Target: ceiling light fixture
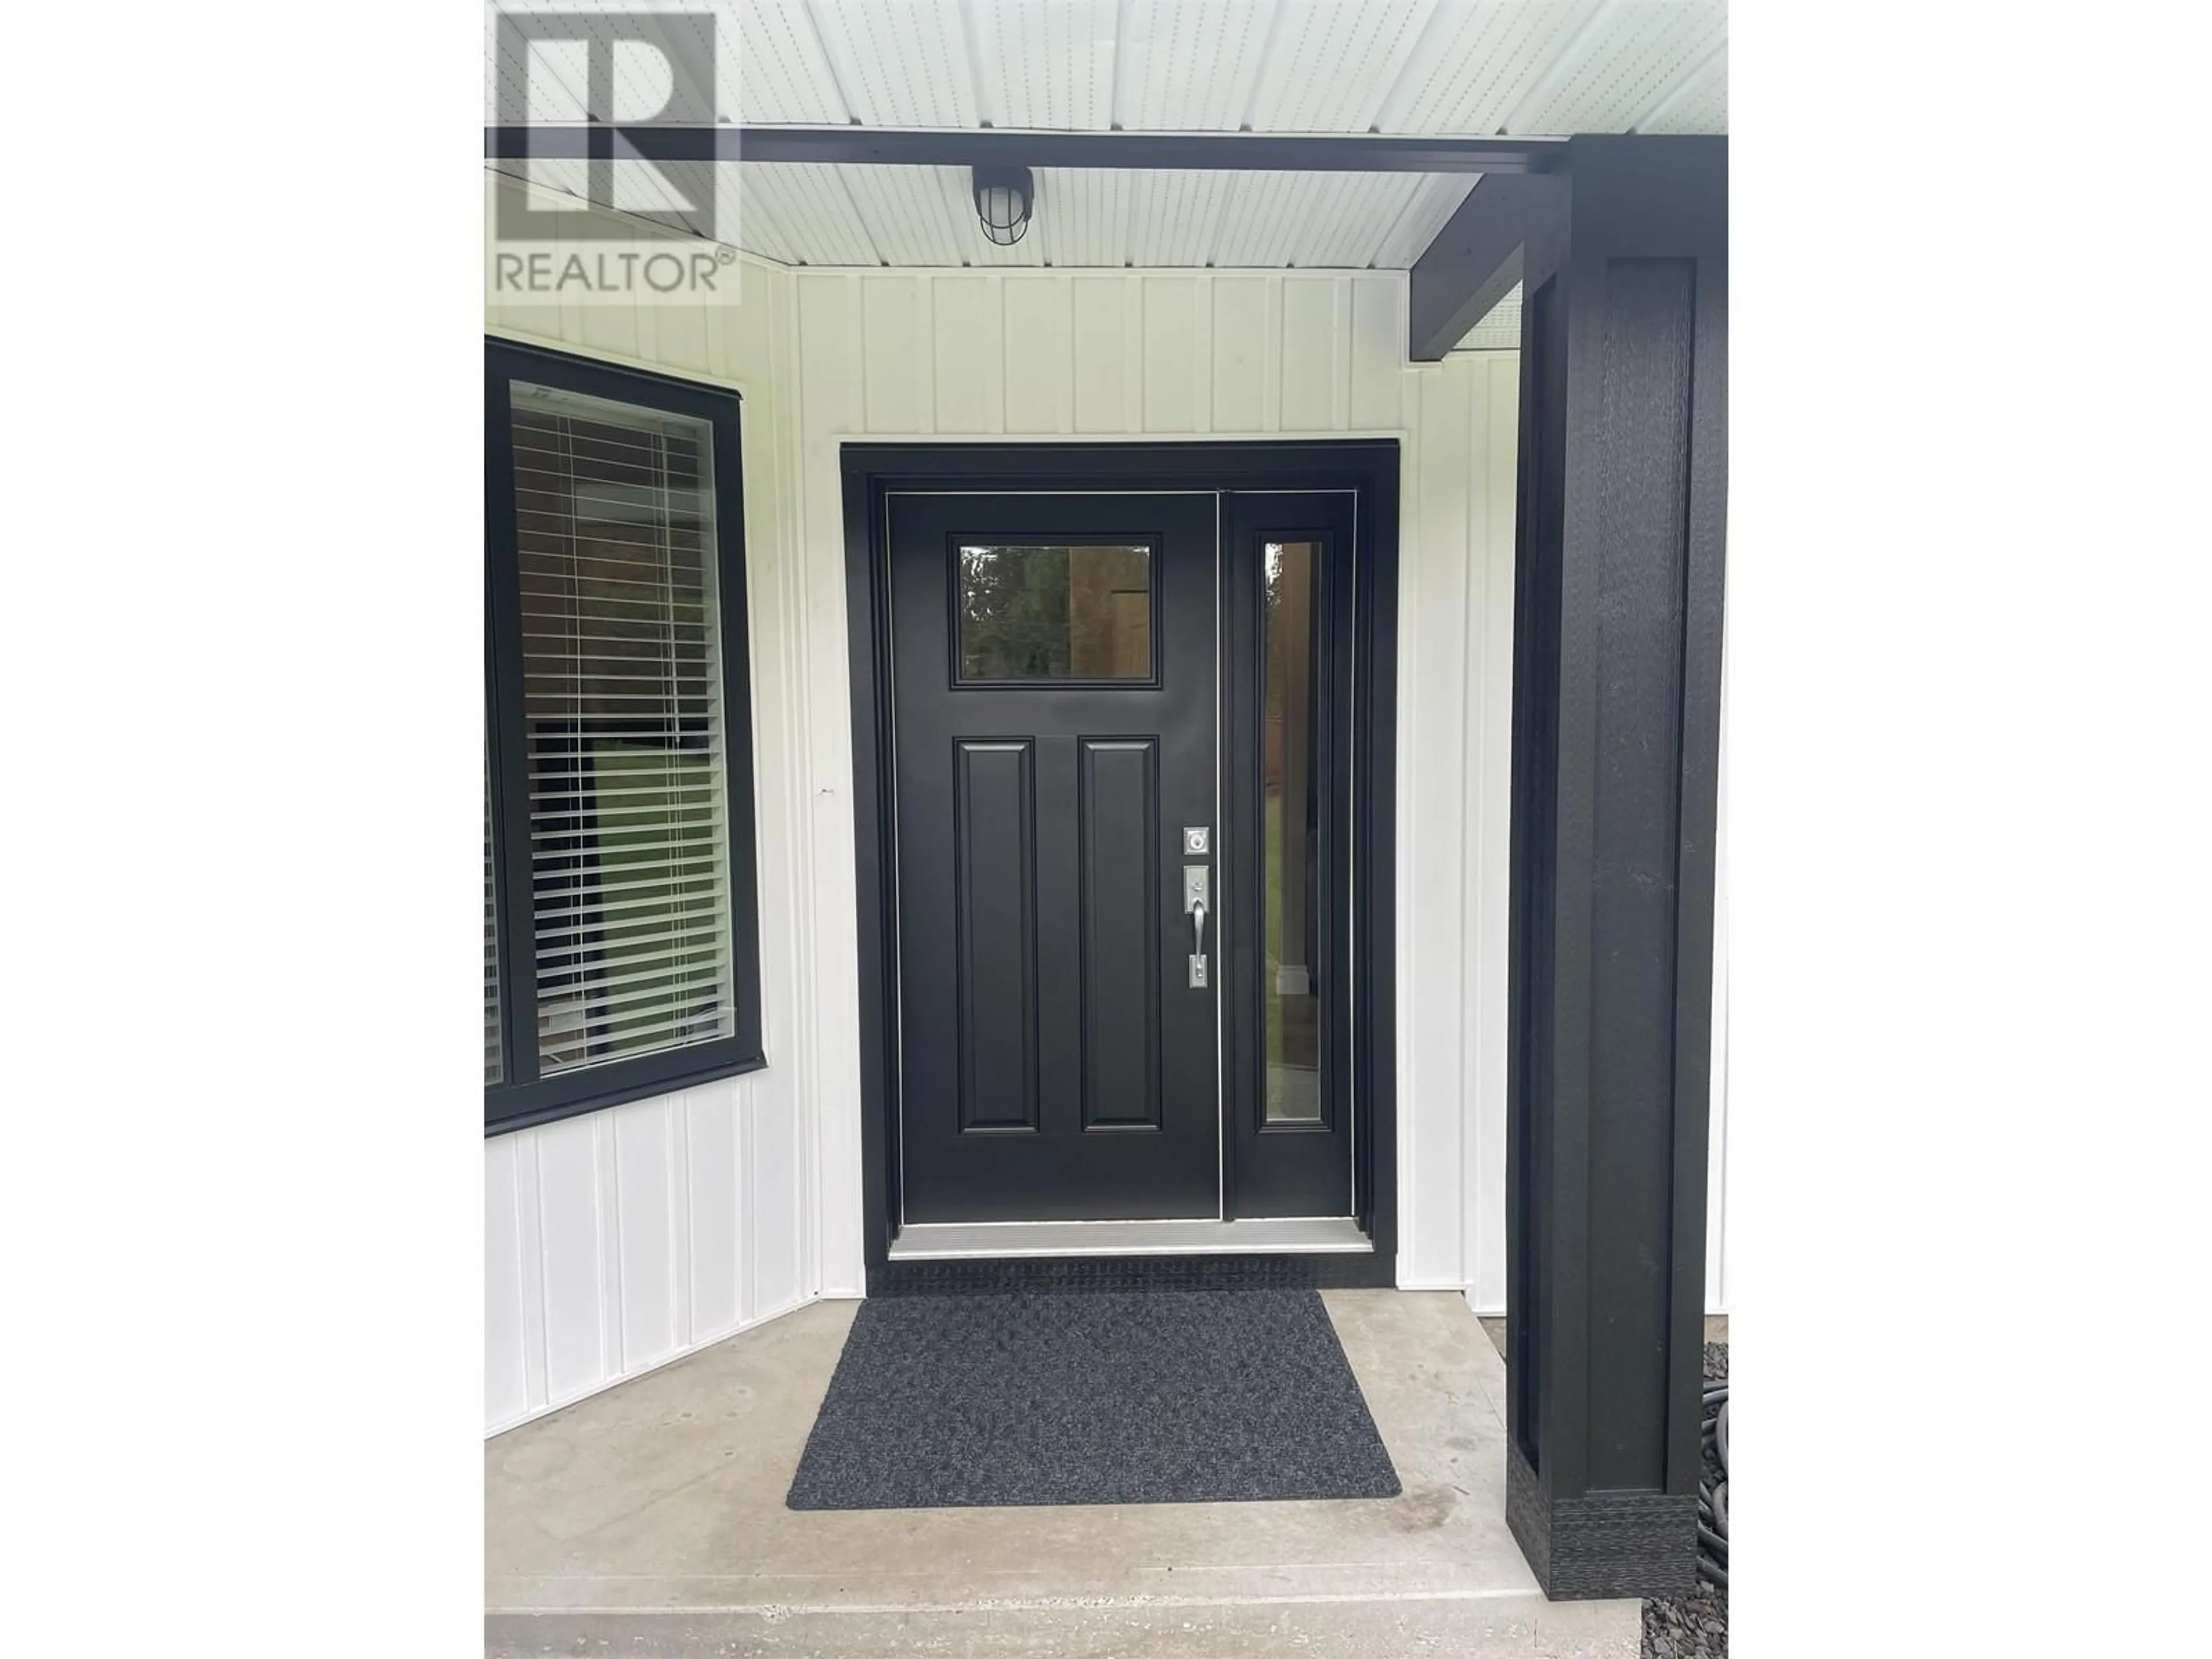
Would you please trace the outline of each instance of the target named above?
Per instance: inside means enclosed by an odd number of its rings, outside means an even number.
[[[1033,179],[1028,167],[994,167],[973,168],[973,198],[986,238],[997,246],[1012,246],[1022,239],[1030,219],[1033,202]]]

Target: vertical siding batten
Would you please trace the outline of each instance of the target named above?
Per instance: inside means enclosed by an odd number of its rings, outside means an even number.
[[[757,1285],[758,1211],[750,1201],[753,1133],[758,1114],[750,1109],[732,1112],[732,1159],[728,1173],[732,1208],[737,1218],[738,1327],[741,1330],[762,1318]]]
[[[546,1406],[560,1401],[609,1374],[601,1327],[605,1300],[600,1269],[599,1214],[594,1155],[597,1136],[594,1119],[581,1117],[520,1132],[533,1142],[544,1319]]]
[[[1401,1136],[1409,1119],[1414,1127],[1413,1146],[1401,1149],[1409,1202],[1400,1216],[1401,1284],[1460,1288],[1466,1284],[1460,1216],[1463,1191],[1462,1138],[1466,1096],[1459,1036],[1471,1016],[1462,980],[1459,940],[1464,923],[1462,795],[1466,594],[1470,564],[1469,374],[1451,366],[1419,381],[1419,535],[1401,554],[1412,609],[1401,629],[1401,813],[1412,826],[1401,881],[1419,899],[1420,921],[1400,944],[1399,996],[1407,1008],[1410,1043],[1401,1064]]]
[[[775,434],[776,528],[781,577],[778,614],[785,692],[782,782],[787,821],[793,827],[783,858],[781,902],[793,949],[784,997],[786,1045],[793,1060],[787,1085],[806,1105],[809,1146],[822,1134],[822,1066],[814,1037],[816,1000],[811,994],[817,941],[811,904],[812,839],[808,832],[811,796],[811,682],[807,644],[809,572],[802,553],[807,504],[800,480],[805,438],[805,390],[799,365],[798,295],[787,276],[776,288],[771,309],[770,374],[785,392]],[[763,1317],[759,1290],[763,1218],[751,1186],[757,1168],[757,1109],[746,1113],[733,1154],[732,1191],[744,1212],[739,1293],[746,1322]],[[819,1229],[827,1194],[818,1179],[809,1188],[808,1224]],[[801,1242],[801,1263],[820,1262],[819,1249]]]
[[[1485,1164],[1483,1109],[1486,1102],[1480,1042],[1488,1022],[1487,979],[1483,955],[1486,895],[1481,885],[1485,834],[1483,761],[1488,736],[1482,716],[1487,678],[1483,623],[1489,600],[1486,580],[1491,559],[1487,507],[1491,480],[1487,460],[1495,442],[1488,364],[1476,364],[1468,376],[1468,441],[1460,460],[1470,485],[1466,532],[1466,573],[1463,594],[1458,817],[1462,830],[1457,851],[1462,903],[1458,951],[1463,1014],[1458,1032],[1457,1066],[1461,1085],[1461,1266],[1464,1284],[1472,1288],[1478,1276],[1480,1218],[1474,1196],[1482,1189]]]
[[[1262,280],[1265,296],[1260,365],[1261,379],[1261,430],[1271,433],[1282,429],[1284,333],[1284,277],[1273,273]]]
[[[611,1253],[619,1346],[617,1368],[625,1370],[659,1357],[676,1346],[676,1266],[670,1249],[672,1204],[668,1095],[618,1108],[610,1115],[613,1176],[602,1198],[614,1248]]]
[[[692,1252],[689,1133],[690,1090],[665,1097],[667,1148],[665,1171],[669,1204],[667,1237],[673,1281],[671,1300],[672,1349],[680,1352],[692,1346],[696,1285]]]
[[[1401,551],[1397,626],[1399,688],[1395,737],[1398,752],[1398,810],[1394,822],[1394,933],[1398,951],[1398,994],[1394,1000],[1394,1085],[1400,1108],[1395,1136],[1395,1186],[1400,1243],[1399,1280],[1404,1284],[1407,1259],[1414,1255],[1415,1236],[1407,1221],[1419,1208],[1410,1172],[1423,1155],[1424,1117],[1408,1108],[1415,1046],[1407,945],[1419,933],[1412,894],[1413,815],[1406,806],[1416,750],[1411,738],[1416,706],[1411,690],[1418,668],[1412,623],[1419,602],[1418,549],[1422,546],[1424,456],[1419,441],[1422,389],[1430,371],[1414,370],[1404,390],[1408,439],[1401,447]]]
[[[1204,430],[1206,423],[1199,410],[1199,392],[1205,360],[1199,351],[1200,284],[1196,276],[1146,280],[1140,289],[1143,414],[1141,428],[1149,433],[1184,434]]]
[[[731,1089],[708,1085],[684,1092],[685,1255],[689,1264],[689,1283],[680,1301],[688,1319],[679,1346],[689,1346],[729,1332],[739,1323],[738,1221],[741,1210],[728,1177],[733,1166],[735,1102]]]
[[[1509,932],[1511,667],[1519,369],[1516,353],[1492,356],[1486,364],[1487,445],[1476,460],[1487,467],[1482,514],[1486,550],[1482,567],[1486,590],[1475,624],[1481,633],[1480,683],[1474,705],[1483,710],[1480,775],[1471,781],[1469,812],[1480,821],[1480,863],[1473,878],[1480,897],[1470,955],[1481,967],[1480,992],[1472,1006],[1475,1029],[1473,1161],[1466,1205],[1471,1242],[1467,1256],[1473,1294],[1502,1308],[1506,1282],[1504,1214],[1506,1177],[1504,1153],[1508,1066],[1506,969]]]
[[[1262,407],[1266,381],[1261,365],[1265,345],[1267,311],[1266,279],[1254,276],[1217,276],[1211,278],[1212,323],[1211,429],[1255,432],[1265,426]]]
[[[1395,428],[1403,424],[1403,362],[1406,338],[1401,285],[1390,282],[1369,280],[1348,283],[1352,360],[1348,422],[1354,428]]]
[[[933,340],[936,429],[945,434],[986,434],[1002,427],[1004,420],[1003,338],[992,314],[992,290],[982,278],[967,276],[940,276],[933,280]]]
[[[544,1409],[551,1392],[548,1376],[548,1316],[538,1147],[535,1139],[519,1136],[513,1139],[520,1263],[519,1309],[523,1345],[524,1410],[531,1414]],[[488,1318],[496,1319],[495,1311],[488,1308]]]
[[[522,1303],[521,1243],[515,1150],[509,1142],[494,1141],[487,1150],[485,1210],[486,1419],[494,1425],[519,1419],[527,1413],[529,1397]]]
[[[836,1165],[824,1152],[824,1139],[839,1133],[844,1115],[823,1109],[825,1069],[817,1029],[816,959],[821,948],[813,909],[815,841],[811,833],[813,698],[808,640],[811,576],[803,552],[807,502],[800,477],[805,446],[805,390],[800,370],[798,298],[794,284],[787,278],[775,291],[772,318],[771,372],[786,392],[783,418],[775,422],[777,495],[775,523],[785,579],[781,613],[787,693],[784,780],[792,833],[787,847],[781,899],[793,945],[793,967],[785,996],[791,1066],[787,1071],[804,1109],[805,1166],[799,1182],[806,1220],[800,1247],[801,1285],[835,1291],[857,1283],[857,1243],[843,1244],[847,1234],[857,1232],[857,1194],[829,1180],[823,1171]],[[746,1255],[743,1285],[748,1320],[758,1317],[758,1212],[750,1200],[750,1173],[757,1164],[750,1133],[740,1143],[744,1161],[734,1179],[738,1194],[746,1194]],[[834,1257],[824,1239],[841,1241]]]
[[[852,884],[839,881],[835,819],[844,804],[849,738],[836,742],[825,728],[845,719],[842,652],[829,653],[824,641],[842,641],[842,585],[828,580],[806,552],[817,536],[836,532],[842,512],[836,486],[836,433],[860,427],[872,394],[886,410],[919,407],[921,342],[888,339],[884,364],[870,385],[868,330],[880,341],[893,316],[917,332],[926,297],[911,275],[883,285],[889,307],[854,276],[794,285],[797,325],[791,402],[799,464],[792,602],[798,617],[798,672],[804,716],[803,746],[794,751],[800,913],[797,1047],[805,1054],[811,1098],[816,1103],[841,1097],[839,1079],[851,1066],[837,995],[839,951],[841,911],[836,895]],[[802,1145],[765,1117],[754,1122],[748,1164],[756,1316],[767,1317],[808,1298],[814,1291],[805,1278],[806,1247],[787,1230],[810,1225],[799,1208],[828,1202],[818,1131]],[[813,1192],[801,1192],[808,1171],[815,1171]]]
[[[1281,279],[1276,289],[1280,297],[1279,325],[1285,346],[1279,347],[1279,426],[1285,433],[1339,430],[1334,420],[1338,349],[1334,327],[1336,293],[1344,285],[1340,279],[1295,276]]]
[[[1141,366],[1130,362],[1127,316],[1130,284],[1120,275],[1085,275],[1073,277],[1073,366],[1077,431],[1094,436],[1130,432],[1130,374]],[[895,428],[871,428],[886,434]]]
[[[622,1215],[620,1190],[618,1127],[624,1108],[617,1108],[584,1119],[592,1130],[590,1150],[596,1264],[599,1299],[598,1326],[600,1340],[600,1366],[605,1374],[619,1376],[626,1371],[625,1315],[622,1269]]]

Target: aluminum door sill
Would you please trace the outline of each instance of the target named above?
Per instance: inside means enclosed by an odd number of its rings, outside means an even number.
[[[1266,1254],[1372,1254],[1372,1243],[1350,1217],[1323,1218],[1258,1218],[1225,1222],[1209,1220],[1079,1221],[908,1224],[889,1247],[892,1261],[1056,1256],[1114,1256]]]

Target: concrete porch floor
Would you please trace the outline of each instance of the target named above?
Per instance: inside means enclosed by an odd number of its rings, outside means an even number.
[[[494,1439],[487,1444],[487,1651],[493,1655],[1052,1655],[1092,1659],[1239,1659],[1292,1650],[1316,1659],[1505,1654],[1628,1659],[1639,1650],[1639,1605],[1632,1601],[1553,1604],[1544,1600],[1504,1525],[1504,1364],[1461,1297],[1448,1291],[1327,1291],[1322,1297],[1405,1489],[1397,1499],[800,1513],[785,1509],[784,1496],[859,1304],[822,1302]]]

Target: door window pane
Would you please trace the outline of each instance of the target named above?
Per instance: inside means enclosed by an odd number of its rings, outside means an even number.
[[[1085,680],[1150,680],[1153,675],[1149,548],[1135,545],[962,545],[957,551],[958,678],[963,681]]]
[[[1315,617],[1318,561],[1316,543],[1267,544],[1263,609],[1265,676],[1263,765],[1264,888],[1262,985],[1265,1048],[1264,1121],[1271,1123],[1319,1122],[1322,1119],[1316,945],[1319,933],[1317,693]]]

